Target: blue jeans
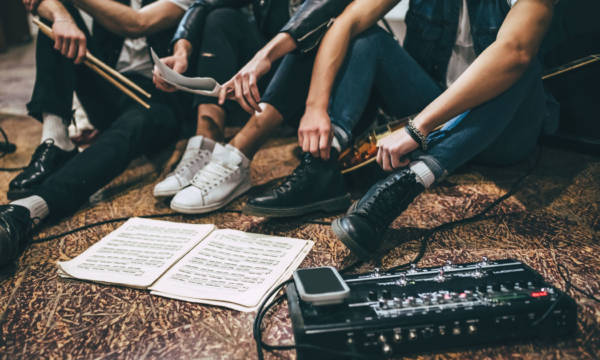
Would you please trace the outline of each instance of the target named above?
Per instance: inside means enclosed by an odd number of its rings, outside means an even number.
[[[511,88],[495,98],[476,107],[447,122],[441,129],[431,133],[428,138],[429,148],[426,152],[416,151],[410,155],[413,160],[423,160],[439,179],[470,160],[475,159],[487,164],[505,165],[521,161],[534,149],[546,115],[546,98],[541,79],[541,65],[536,61]],[[392,116],[401,117],[417,113],[441,94],[442,89],[391,36],[380,28],[375,27],[366,31],[354,40],[350,47],[348,57],[338,76],[330,102],[329,110],[333,125],[344,130],[348,138],[360,119],[371,91],[375,92],[384,110]]]

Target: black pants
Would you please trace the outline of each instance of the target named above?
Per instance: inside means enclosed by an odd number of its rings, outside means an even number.
[[[231,79],[255,54],[264,44],[265,40],[259,31],[255,23],[250,21],[248,15],[241,10],[230,8],[219,8],[209,13],[206,20],[201,43],[193,46],[199,46],[195,56],[196,62],[192,76],[211,77],[221,84]],[[227,101],[224,107],[229,118],[237,122],[246,120],[248,115],[235,101]],[[217,104],[217,98],[196,95],[194,99],[194,108],[201,104]],[[270,76],[265,76],[258,84],[261,90],[265,88],[268,83]]]
[[[31,102],[27,105],[31,115],[40,118],[42,113],[51,113],[70,119],[73,91],[75,91],[88,115],[90,122],[102,132],[97,140],[88,148],[74,157],[38,187],[34,192],[47,202],[53,218],[62,217],[74,211],[87,201],[90,195],[106,184],[124,170],[132,159],[144,153],[156,151],[175,141],[180,134],[183,116],[182,109],[189,108],[190,102],[183,106],[181,94],[175,95],[161,92],[155,89],[150,79],[137,75],[128,75],[130,79],[152,94],[151,100],[147,101],[152,107],[148,110],[129,98],[103,79],[83,65],[76,65],[53,49],[53,42],[41,33],[37,40],[36,57],[36,80]],[[88,37],[88,44],[93,44],[94,39]],[[73,13],[76,18],[79,14]]]

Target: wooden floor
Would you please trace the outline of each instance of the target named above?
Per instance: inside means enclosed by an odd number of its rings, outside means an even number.
[[[76,358],[81,359],[256,359],[255,345],[250,332],[255,315],[152,296],[144,291],[61,279],[57,277],[55,261],[73,258],[120,224],[111,224],[93,228],[54,240],[30,246],[19,260],[13,272],[0,281],[0,359]],[[494,259],[511,257],[523,261],[538,271],[553,285],[564,289],[565,284],[557,272],[557,264],[562,263],[570,272],[572,283],[593,293],[600,294],[600,159],[568,152],[544,148],[532,175],[526,179],[516,194],[491,213],[498,216],[473,224],[456,227],[436,234],[432,237],[420,266],[440,265],[446,261],[461,262],[475,261],[484,256]],[[365,264],[358,271],[366,271],[376,266],[385,267],[411,260],[419,249],[419,238],[426,229],[477,213],[508,189],[514,181],[527,171],[528,164],[505,168],[492,168],[469,165],[417,198],[407,211],[395,221],[387,238],[390,249],[380,264]],[[184,142],[174,150],[153,159],[140,159],[133,162],[128,170],[95,196],[92,203],[85,206],[73,216],[57,224],[45,224],[36,239],[109,218],[170,212],[168,205],[152,198],[152,187],[176,162]],[[573,337],[549,343],[533,342],[412,356],[422,359],[598,359],[600,352],[600,305],[571,290],[570,294],[579,304],[578,331]],[[182,216],[170,220],[197,223],[213,223],[223,228],[289,236],[315,240],[316,244],[302,266],[330,265],[340,266],[355,261],[326,225],[307,225],[301,220],[274,221],[235,214],[220,213],[202,217]],[[252,164],[252,181],[259,189],[290,173],[297,163],[294,138],[272,140],[258,154]],[[17,145],[17,152],[0,160],[0,167],[25,165],[39,140],[40,125],[30,117],[0,114],[0,125]],[[293,341],[286,306],[282,305],[267,322],[266,336],[272,344]],[[0,172],[0,202],[4,202],[8,183],[15,174]],[[229,205],[229,209],[238,209],[247,201],[245,197]],[[282,352],[274,358],[295,358],[292,352]]]

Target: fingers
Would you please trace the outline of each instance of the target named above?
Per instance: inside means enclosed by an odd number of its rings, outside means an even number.
[[[160,76],[154,75],[153,76],[153,81],[156,87],[160,90],[167,92],[173,92],[177,90],[175,87],[165,82]]]
[[[376,162],[381,166],[383,170],[387,171],[391,171],[400,169],[407,166],[410,161],[407,157],[402,155],[398,149],[391,148],[391,149],[386,146],[380,146],[378,150]]]
[[[86,57],[87,49],[86,38],[84,37],[79,43],[78,52],[75,61],[76,64],[80,64],[85,58]]]
[[[242,85],[238,78],[234,79],[234,83],[235,97],[240,106],[247,112],[251,114],[253,113],[253,109],[246,101],[246,100],[243,95]]]
[[[60,52],[62,48],[64,40],[63,36],[59,34],[56,34],[55,39],[54,49]]]
[[[256,103],[260,103],[261,99],[260,92],[258,88],[256,75],[252,74],[251,74],[249,78],[249,82],[250,90],[254,99]]]
[[[302,148],[303,152],[310,152],[310,136],[306,134],[305,133],[302,137],[302,141],[300,144]]]
[[[66,36],[63,40],[62,45],[60,51],[62,55],[66,57],[68,54],[69,48],[71,41],[71,39],[67,37]]]
[[[72,59],[74,58],[78,51],[78,44],[77,40],[73,39],[72,38],[69,42],[69,44],[66,56],[67,58]]]
[[[254,98],[253,94],[250,89],[250,83],[248,75],[243,77],[242,86],[242,91],[244,98],[254,111],[260,112],[261,110],[257,102]]]
[[[319,156],[319,133],[313,131],[309,137],[309,151],[313,157],[318,158]]]
[[[229,87],[228,82],[221,87],[221,88],[219,92],[218,100],[218,104],[222,106],[223,105],[224,105]]]
[[[378,149],[377,158],[377,162],[381,168],[385,171],[392,171],[390,156],[388,149],[384,146],[380,146]]]
[[[322,131],[320,135],[319,144],[319,155],[323,160],[327,160],[329,159],[332,136],[332,135],[330,131]]]

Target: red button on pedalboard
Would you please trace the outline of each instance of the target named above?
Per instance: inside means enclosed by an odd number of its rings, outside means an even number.
[[[548,292],[546,291],[538,291],[536,292],[532,292],[530,295],[535,298],[547,296],[548,294]]]

